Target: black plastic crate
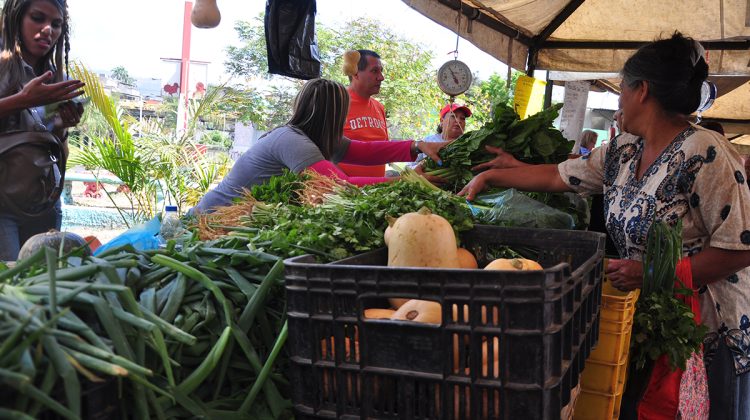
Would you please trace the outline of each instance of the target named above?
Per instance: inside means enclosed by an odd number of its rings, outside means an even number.
[[[445,418],[558,419],[598,336],[598,313],[601,300],[602,259],[604,254],[604,234],[590,232],[481,226],[462,234],[462,243],[475,254],[482,267],[491,259],[499,246],[529,249],[546,270],[521,272],[387,267],[387,250],[382,249],[329,264],[317,264],[310,255],[285,260],[289,326],[290,378],[296,418]],[[443,325],[363,318],[364,308],[385,307],[387,297],[418,298],[442,303]],[[453,306],[457,308],[458,319],[453,320]],[[483,348],[487,365],[483,367]],[[467,307],[468,319],[462,318]]]

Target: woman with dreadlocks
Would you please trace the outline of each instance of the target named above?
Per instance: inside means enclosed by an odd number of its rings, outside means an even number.
[[[64,70],[67,66],[69,46],[69,30],[66,0],[7,0],[3,6],[0,24],[2,39],[0,54],[0,133],[49,131],[63,142],[63,148],[67,149],[66,142],[67,128],[77,125],[83,112],[83,105],[70,100],[82,94],[83,83],[77,80],[66,80]],[[15,260],[21,244],[30,236],[60,226],[61,216],[59,201],[57,206],[37,217],[20,217],[5,211],[0,206],[0,260]],[[51,112],[45,112],[45,105],[54,105],[46,109]]]

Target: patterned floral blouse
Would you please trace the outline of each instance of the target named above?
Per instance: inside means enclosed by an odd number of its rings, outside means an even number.
[[[637,166],[643,153],[643,139],[626,133],[614,139],[608,144],[593,150],[589,156],[562,162],[558,168],[564,182],[579,193],[604,193],[606,226],[622,258],[641,260],[649,227],[656,219],[673,223],[681,218],[683,222],[683,255],[693,255],[708,247],[730,250],[750,250],[750,194],[739,155],[725,138],[712,131],[692,125],[677,136],[645,172],[639,181],[636,177]],[[702,321],[711,329],[704,349],[707,365],[711,360],[721,338],[734,354],[736,374],[750,372],[750,267],[736,273],[699,289]]]

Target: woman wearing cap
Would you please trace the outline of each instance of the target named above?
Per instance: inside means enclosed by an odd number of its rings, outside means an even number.
[[[0,132],[49,130],[65,144],[66,130],[79,122],[83,109],[78,103],[66,102],[59,106],[55,116],[46,115],[42,106],[72,99],[82,94],[83,83],[77,80],[65,80],[63,69],[67,66],[67,54],[69,47],[68,15],[65,0],[6,0],[2,10],[2,48],[0,56]],[[62,217],[59,206],[36,218],[22,218],[5,213],[0,206],[0,260],[15,260],[21,244],[29,237],[56,227],[59,229]]]
[[[193,210],[202,213],[213,211],[216,207],[230,205],[233,199],[241,195],[244,189],[267,181],[270,177],[282,174],[285,168],[297,174],[308,169],[323,175],[340,179],[356,185],[365,185],[390,181],[396,178],[364,176],[349,176],[335,165],[340,162],[364,165],[371,165],[411,161],[421,152],[439,160],[437,152],[446,143],[430,143],[418,141],[356,141],[344,137],[343,132],[349,107],[349,95],[345,87],[337,82],[325,79],[313,79],[305,83],[295,99],[293,113],[289,122],[268,132],[237,160],[229,173],[216,188],[208,192]]]
[[[472,115],[471,110],[464,105],[453,103],[442,108],[440,112],[440,121],[437,127],[436,133],[426,137],[421,141],[428,142],[452,142],[463,134],[465,129],[466,119]],[[421,152],[415,161],[409,164],[409,167],[414,168],[427,156]]]
[[[691,275],[700,305],[700,318],[710,330],[704,341],[704,363],[689,360],[688,371],[699,375],[705,364],[711,419],[750,419],[750,255],[750,192],[739,155],[722,135],[688,122],[686,117],[700,106],[701,88],[708,75],[708,67],[700,44],[676,32],[672,37],[645,45],[627,60],[622,71],[620,103],[623,133],[604,146],[594,149],[588,157],[568,160],[557,165],[525,166],[505,152],[498,156],[495,167],[476,176],[460,193],[470,199],[489,185],[536,191],[568,191],[604,193],[607,229],[614,240],[622,259],[608,261],[607,276],[614,286],[625,291],[641,288],[643,279],[642,261],[647,233],[654,222],[663,221],[673,225],[682,219],[683,250],[678,272]],[[685,390],[679,382],[679,402],[671,394],[650,400],[668,412],[679,407],[681,413],[670,412],[669,418],[705,418],[706,406],[683,407],[685,403],[702,403],[700,386]],[[653,395],[675,388],[653,387],[636,402],[639,412]],[[622,413],[632,412],[632,406],[623,400]],[[691,390],[697,398],[682,399]]]

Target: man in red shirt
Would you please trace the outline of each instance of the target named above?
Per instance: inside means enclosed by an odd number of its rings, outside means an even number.
[[[357,67],[357,73],[349,77],[350,83],[348,90],[350,97],[350,106],[344,129],[344,136],[350,139],[362,141],[378,141],[389,140],[385,110],[382,104],[372,97],[379,93],[381,84],[384,79],[382,63],[378,54],[369,50],[358,50],[360,57]],[[349,176],[360,176],[383,177],[385,173],[385,165],[366,166],[346,164],[339,164],[340,168]]]

